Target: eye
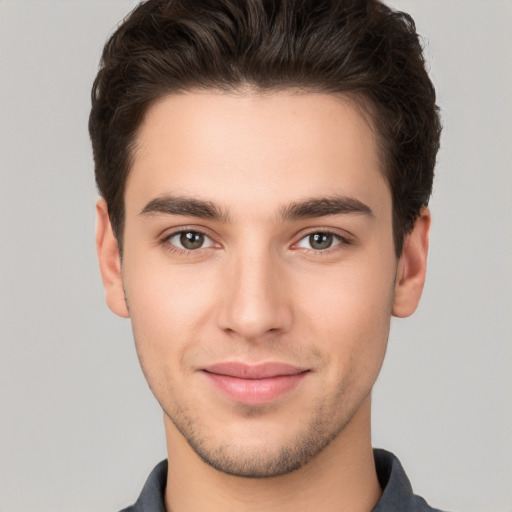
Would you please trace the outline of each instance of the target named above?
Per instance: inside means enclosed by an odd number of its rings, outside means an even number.
[[[203,233],[199,231],[187,230],[176,232],[167,237],[164,241],[179,249],[183,250],[192,251],[213,246],[214,244],[213,240]]]
[[[327,232],[315,232],[308,235],[304,237],[297,243],[296,247],[307,249],[311,249],[315,251],[323,251],[340,244],[343,242],[343,238],[340,236],[333,233]]]

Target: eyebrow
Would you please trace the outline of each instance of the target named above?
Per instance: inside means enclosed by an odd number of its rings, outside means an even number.
[[[280,210],[280,217],[286,221],[290,221],[334,215],[349,214],[362,214],[370,217],[374,216],[371,208],[357,199],[344,196],[334,196],[332,197],[310,198],[283,206]],[[179,196],[166,195],[151,200],[142,210],[139,215],[151,217],[157,215],[178,215],[195,217],[224,222],[229,222],[230,218],[229,212],[211,201]]]
[[[308,199],[290,204],[281,209],[281,215],[284,220],[292,221],[296,220],[333,215],[350,214],[362,214],[371,217],[375,217],[370,207],[355,198],[343,196],[332,196],[334,197],[316,198]]]
[[[152,200],[143,208],[139,215],[144,216],[153,216],[161,214],[166,215],[178,215],[189,216],[227,222],[229,219],[229,213],[212,202],[193,198],[167,195]]]

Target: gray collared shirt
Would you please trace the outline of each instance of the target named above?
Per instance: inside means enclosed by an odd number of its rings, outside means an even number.
[[[424,499],[413,494],[411,485],[398,458],[391,453],[380,449],[374,449],[374,456],[378,478],[383,491],[382,495],[372,512],[442,512],[429,506]],[[157,465],[149,476],[137,501],[133,506],[124,509],[120,512],[165,512],[164,497],[167,474],[167,459]]]

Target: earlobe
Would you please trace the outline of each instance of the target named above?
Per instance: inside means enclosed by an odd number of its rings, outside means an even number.
[[[125,298],[123,284],[120,255],[118,245],[112,229],[108,213],[108,208],[105,199],[101,198],[97,201],[96,208],[97,217],[96,240],[96,245],[98,260],[104,288],[107,305],[115,314],[125,318],[130,317]]]
[[[421,297],[426,273],[426,266],[429,242],[429,233],[431,218],[428,208],[423,207],[417,220],[412,230],[405,238],[401,256],[398,265],[395,286],[395,291],[392,314],[397,317],[406,317],[412,315],[417,308]]]

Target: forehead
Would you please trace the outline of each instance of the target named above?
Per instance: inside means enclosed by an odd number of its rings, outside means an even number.
[[[214,201],[230,209],[238,207],[245,211],[280,207],[287,202],[314,196],[344,195],[385,208],[390,204],[390,194],[381,169],[381,162],[372,126],[364,112],[353,101],[338,95],[285,91],[268,94],[244,93],[231,94],[214,91],[169,94],[150,108],[138,134],[132,168],[126,185],[126,212],[141,210],[148,201],[164,194],[191,195]]]

